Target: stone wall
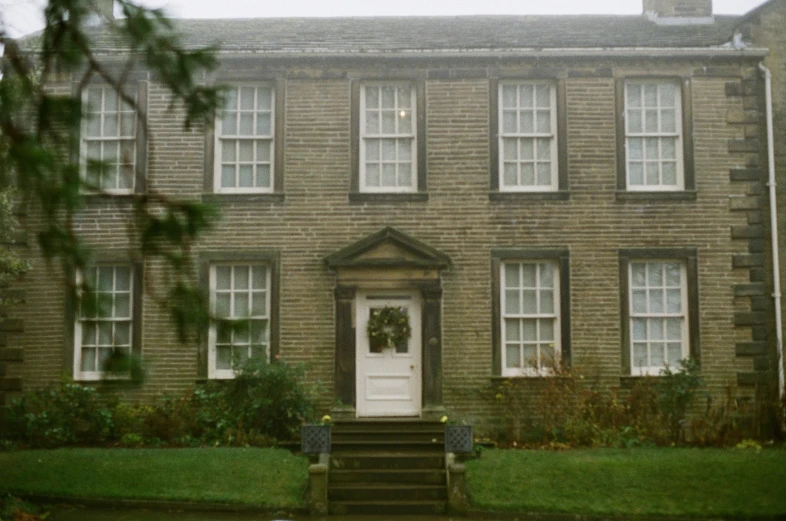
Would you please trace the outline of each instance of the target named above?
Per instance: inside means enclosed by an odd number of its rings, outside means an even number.
[[[381,61],[354,59],[283,68],[280,63],[259,63],[255,66],[285,79],[285,145],[283,198],[206,195],[221,209],[222,219],[197,247],[203,251],[275,251],[280,257],[280,351],[283,360],[310,363],[310,377],[333,389],[335,274],[325,267],[324,257],[389,225],[449,255],[453,266],[443,274],[443,358],[446,407],[483,419],[496,412],[477,392],[493,380],[491,249],[549,247],[568,248],[570,257],[572,366],[602,387],[618,387],[630,379],[622,371],[619,252],[631,248],[696,248],[698,255],[700,361],[708,384],[715,392],[753,370],[753,360],[739,351],[757,350],[758,309],[746,292],[759,290],[762,226],[753,204],[761,194],[761,178],[750,166],[760,151],[753,132],[759,104],[744,89],[756,89],[754,63],[694,61],[554,61],[500,60],[493,64],[463,61]],[[616,79],[645,76],[689,78],[692,105],[696,190],[689,197],[645,199],[624,197],[617,190]],[[425,82],[427,198],[411,200],[352,201],[349,196],[351,181],[351,79],[382,77],[420,78]],[[490,86],[496,77],[525,78],[547,76],[564,81],[567,116],[568,196],[553,199],[524,195],[502,199],[490,197]],[[34,259],[34,273],[27,277],[26,335],[19,342],[25,353],[25,365],[8,366],[9,377],[24,377],[26,387],[39,387],[71,373],[64,332],[68,330],[62,276]],[[201,128],[186,133],[178,126],[182,111],[169,109],[169,95],[152,80],[149,89],[150,148],[148,173],[150,187],[172,196],[196,198],[204,196],[205,138]],[[124,385],[121,391],[131,400],[184,391],[197,381],[197,346],[178,344],[171,323],[149,294],[143,301],[143,356],[150,373],[144,386]],[[125,220],[130,211],[122,201],[95,200],[79,216],[76,224],[88,243],[98,250],[126,251]],[[145,287],[155,292],[166,278],[159,262],[145,264]]]
[[[786,279],[786,213],[786,33],[782,30],[786,23],[786,0],[771,0],[751,14],[741,28],[745,40],[751,41],[755,46],[769,49],[769,54],[764,60],[764,65],[770,69],[772,76],[773,117],[774,129],[774,147],[776,178],[776,202],[778,213],[778,236],[780,256],[780,280],[782,289]],[[766,349],[756,348],[757,366],[768,385],[774,385],[777,377],[777,354],[775,350],[776,336],[772,321],[768,321],[762,333],[766,335]],[[758,198],[761,204],[763,226],[767,235],[767,248],[764,252],[767,277],[762,291],[756,294],[762,305],[766,300],[771,306],[773,289],[771,244],[769,240],[771,232],[768,193],[766,187],[762,185],[762,191]],[[764,117],[764,97],[760,92],[758,100],[761,108],[760,112],[762,153],[759,170],[761,183],[767,183],[768,170],[766,132]],[[759,88],[763,90],[763,75],[759,74]],[[786,322],[786,311],[782,315],[782,321]]]

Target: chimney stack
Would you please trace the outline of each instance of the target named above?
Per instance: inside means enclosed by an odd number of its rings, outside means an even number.
[[[643,13],[650,16],[654,15],[659,18],[704,18],[712,16],[712,0],[643,0]]]

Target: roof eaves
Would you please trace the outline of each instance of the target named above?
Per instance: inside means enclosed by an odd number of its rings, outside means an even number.
[[[323,58],[362,58],[377,59],[381,58],[400,59],[431,58],[546,58],[638,58],[720,58],[761,59],[768,55],[768,49],[755,47],[736,48],[725,42],[716,46],[708,47],[647,47],[625,48],[618,47],[604,48],[562,48],[482,49],[454,49],[362,50],[294,49],[260,50],[256,48],[221,50],[218,55],[226,58],[255,56],[280,59]],[[117,48],[97,50],[94,55],[105,58],[120,57],[128,54],[130,49]]]
[[[697,57],[732,56],[759,57],[767,54],[767,49],[754,47],[739,49],[726,46],[724,42],[714,46],[702,47],[609,47],[587,48],[572,47],[556,48],[454,49],[409,49],[371,50],[343,50],[339,51],[321,48],[262,50],[255,48],[223,50],[220,54],[226,56],[237,55],[241,56],[256,55],[285,56],[299,56],[312,55],[328,57],[356,56],[387,57],[459,57],[463,56],[520,57],[626,57],[630,56],[643,57]]]

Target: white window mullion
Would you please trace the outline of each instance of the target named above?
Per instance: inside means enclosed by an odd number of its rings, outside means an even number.
[[[500,271],[501,282],[500,286],[501,318],[500,328],[502,356],[502,376],[534,376],[550,374],[555,360],[549,359],[544,351],[547,347],[556,359],[560,356],[559,315],[559,274],[555,263],[546,261],[527,261],[523,262],[505,262],[501,264]],[[547,291],[551,293],[551,309],[546,311],[544,297]],[[516,295],[514,309],[508,306],[508,293]],[[510,358],[509,349],[514,349],[517,354],[515,359]],[[516,332],[515,339],[509,339],[510,328]],[[544,280],[546,269],[551,280],[550,284]],[[524,308],[529,305],[534,306],[534,310],[529,312]]]
[[[504,191],[552,191],[558,189],[558,170],[556,90],[553,82],[534,81],[536,82],[503,82],[499,84],[498,122],[499,190]],[[539,102],[539,93],[548,88],[548,107]],[[540,123],[548,112],[548,131],[542,129]],[[546,154],[542,153],[547,146],[550,151]],[[548,162],[548,170],[544,173],[544,166]],[[530,91],[524,96],[524,90]]]
[[[682,126],[681,95],[679,82],[664,80],[632,80],[626,82],[624,89],[625,121],[626,181],[628,191],[675,191],[684,189],[684,169],[682,155]],[[667,143],[673,143],[673,153],[667,157],[664,148]],[[654,93],[654,99],[648,100],[647,92]],[[673,121],[667,122],[666,114],[672,114]],[[655,142],[657,150],[651,150],[651,142]],[[671,92],[670,100],[666,99],[666,92]]]
[[[235,105],[226,107],[217,115],[216,128],[214,170],[214,190],[219,193],[270,193],[274,192],[275,162],[274,150],[275,132],[275,93],[272,86],[242,84],[232,87],[231,101]],[[224,158],[224,144],[233,143],[234,158]],[[260,128],[260,117],[263,114],[269,115],[269,127],[266,131]],[[251,107],[243,107],[243,92],[251,90]],[[251,131],[245,131],[240,127],[244,116],[250,117]],[[242,186],[242,172],[247,172],[250,166],[250,186]],[[234,128],[234,133],[222,123],[230,113]],[[241,158],[241,150],[250,147],[250,155],[246,158]],[[231,168],[235,173],[231,176],[224,176],[224,168]],[[259,150],[266,147],[266,158],[260,158]],[[261,172],[267,172],[266,178],[263,183]]]
[[[74,377],[78,380],[96,380],[117,375],[107,375],[102,366],[103,360],[102,355],[108,352],[109,356],[120,350],[130,355],[134,341],[133,321],[135,316],[134,307],[134,272],[131,266],[121,265],[115,266],[99,265],[90,269],[91,288],[94,305],[87,306],[80,300],[76,315],[74,327]],[[76,278],[77,287],[82,287],[85,275],[80,272]],[[111,281],[109,285],[102,284],[102,275],[111,274]],[[122,314],[119,305],[121,298],[127,311]],[[125,332],[121,336],[118,332],[121,326]],[[123,273],[122,284],[119,274]],[[90,315],[85,314],[87,310],[91,311]],[[105,305],[101,306],[101,300]]]
[[[631,370],[634,375],[658,375],[667,364],[672,367],[676,366],[680,360],[688,356],[687,301],[687,271],[684,262],[672,260],[644,261],[636,260],[629,264],[629,314]],[[669,310],[669,306],[674,304],[668,296],[679,290],[679,310]],[[634,295],[643,291],[645,298],[644,310],[636,310],[636,306],[642,304]],[[679,322],[679,339],[674,335],[670,328],[675,322]],[[679,278],[676,284],[671,280],[676,272]],[[678,354],[670,348],[679,343]],[[655,276],[656,280],[651,280],[651,275]],[[643,325],[643,330],[637,324]]]
[[[385,193],[412,192],[417,191],[417,133],[416,90],[414,85],[407,83],[362,84],[360,91],[359,168],[359,189],[363,192],[381,192]],[[402,152],[405,148],[409,150],[409,158],[402,157]],[[385,93],[392,91],[392,96],[387,100]],[[373,152],[373,156],[369,156],[369,152]]]
[[[110,194],[125,194],[133,192],[135,183],[136,159],[136,108],[128,104],[122,96],[114,92],[112,87],[101,85],[99,86],[88,86],[83,93],[83,102],[86,107],[81,129],[80,160],[83,178],[95,189]],[[110,148],[114,149],[112,162],[104,165],[106,171],[102,174],[89,165],[90,160],[101,162],[107,161],[107,151]],[[107,105],[107,97],[110,92],[116,99],[116,105],[113,109]],[[98,148],[98,157],[88,155],[91,148]],[[130,119],[132,123],[128,132],[124,131],[124,123]],[[107,119],[114,118],[114,126],[110,128]],[[126,144],[130,145],[128,155],[123,153]],[[127,176],[126,167],[130,167],[131,171]]]
[[[100,104],[99,109],[98,115],[99,123],[99,136],[105,136],[106,134],[105,130],[106,108],[106,104],[105,100],[106,96],[106,92],[105,88],[101,88]]]
[[[227,317],[217,316],[210,328],[208,352],[208,378],[234,378],[237,367],[233,364],[242,362],[252,355],[255,346],[263,348],[265,356],[269,356],[270,298],[270,266],[256,263],[248,264],[222,264],[210,266],[210,290],[211,308],[215,313],[218,296],[222,294],[228,295],[229,301]],[[231,328],[229,332],[229,344],[218,344],[218,330],[223,319],[224,324],[230,321],[248,321],[242,330]],[[228,289],[217,289],[218,268],[228,271]],[[255,314],[254,301],[257,296],[264,299],[264,312]],[[229,367],[219,366],[220,349],[229,359]],[[240,310],[236,304],[243,300],[246,311]],[[255,271],[263,275],[261,281],[255,279]],[[259,333],[259,339],[255,333]]]

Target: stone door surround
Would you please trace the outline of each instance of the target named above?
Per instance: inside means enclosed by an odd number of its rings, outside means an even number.
[[[334,391],[337,405],[332,412],[340,417],[356,417],[356,338],[354,309],[357,290],[419,290],[422,297],[422,414],[424,418],[430,418],[443,413],[442,329],[441,318],[441,272],[450,267],[450,259],[443,253],[391,227],[387,227],[326,257],[326,265],[336,272],[335,303],[335,348]]]

